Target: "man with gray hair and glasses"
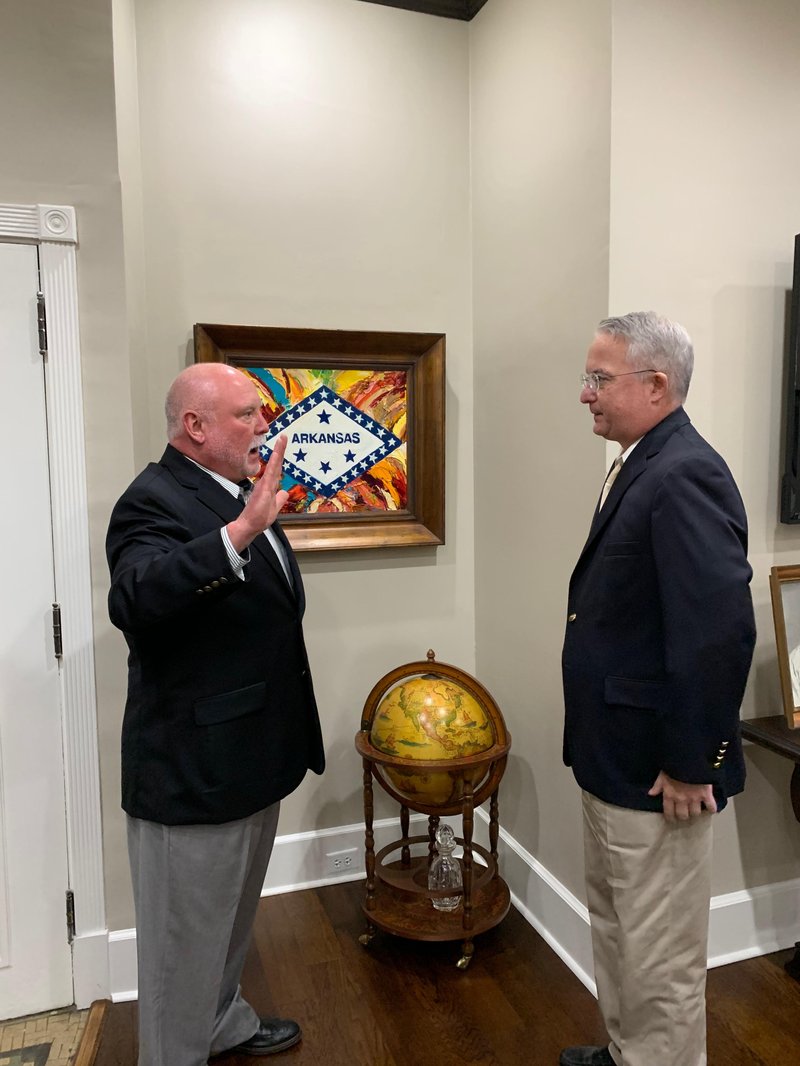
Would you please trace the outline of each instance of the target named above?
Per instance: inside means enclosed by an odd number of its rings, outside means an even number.
[[[713,816],[745,785],[738,717],[755,641],[744,506],[727,464],[695,430],[683,408],[693,368],[692,342],[681,326],[649,311],[602,320],[588,352],[580,399],[592,416],[594,433],[619,445],[620,453],[606,478],[584,547],[571,578],[562,664],[565,701],[564,759],[582,788],[586,877],[599,1005],[609,1036],[608,1047],[569,1047],[560,1054],[560,1066],[703,1066],[706,1062],[705,991]]]

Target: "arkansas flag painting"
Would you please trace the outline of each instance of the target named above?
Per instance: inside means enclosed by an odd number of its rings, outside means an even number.
[[[283,433],[288,439],[281,487],[290,494],[282,513],[290,514],[387,512],[405,510],[408,504],[406,428],[407,420],[407,375],[405,370],[307,369],[287,369],[248,367],[245,371],[258,389],[269,426],[260,452],[265,463],[272,452],[271,443]]]

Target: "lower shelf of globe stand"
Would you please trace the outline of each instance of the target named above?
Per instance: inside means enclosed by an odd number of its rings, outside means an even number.
[[[419,890],[420,860],[413,861],[407,868],[399,861],[387,864],[385,869],[394,883],[388,885],[378,873],[375,893],[371,901],[366,900],[362,906],[365,916],[370,924],[384,931],[410,939],[425,941],[467,940],[496,926],[506,915],[510,907],[510,891],[499,874],[472,888],[472,921],[470,930],[464,928],[464,900],[454,912],[442,912],[435,909],[429,896]],[[407,890],[401,887],[404,880],[408,882]],[[421,861],[427,870],[427,858]]]

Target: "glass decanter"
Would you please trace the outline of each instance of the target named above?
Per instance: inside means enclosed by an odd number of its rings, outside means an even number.
[[[459,860],[452,855],[456,845],[454,833],[450,825],[443,823],[436,830],[435,839],[438,853],[431,863],[428,874],[428,889],[462,889],[462,873]],[[457,909],[461,902],[462,897],[460,893],[452,896],[434,897],[431,901],[434,908],[443,912],[451,912]]]

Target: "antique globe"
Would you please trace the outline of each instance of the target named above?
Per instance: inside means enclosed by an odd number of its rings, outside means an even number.
[[[387,674],[375,686],[366,701],[360,731],[356,737],[356,748],[368,760],[380,785],[400,803],[428,814],[459,813],[466,797],[474,807],[482,803],[497,786],[504,769],[510,741],[501,712],[486,689],[476,679],[456,667],[437,662],[431,650],[425,662],[410,663]]]
[[[511,742],[501,712],[489,693],[476,679],[454,666],[437,662],[432,650],[425,661],[408,663],[386,674],[373,688],[366,701],[355,745],[363,761],[366,891],[363,907],[368,929],[358,940],[366,947],[378,930],[418,940],[462,940],[462,953],[456,965],[465,970],[473,954],[473,938],[502,921],[510,906],[510,892],[498,869],[499,788]],[[373,779],[400,805],[400,837],[375,851]],[[489,799],[488,848],[474,840],[474,810]],[[410,809],[428,815],[427,834],[411,835]],[[460,815],[462,835],[440,820],[443,815]],[[461,857],[453,853],[456,846],[463,848]]]

